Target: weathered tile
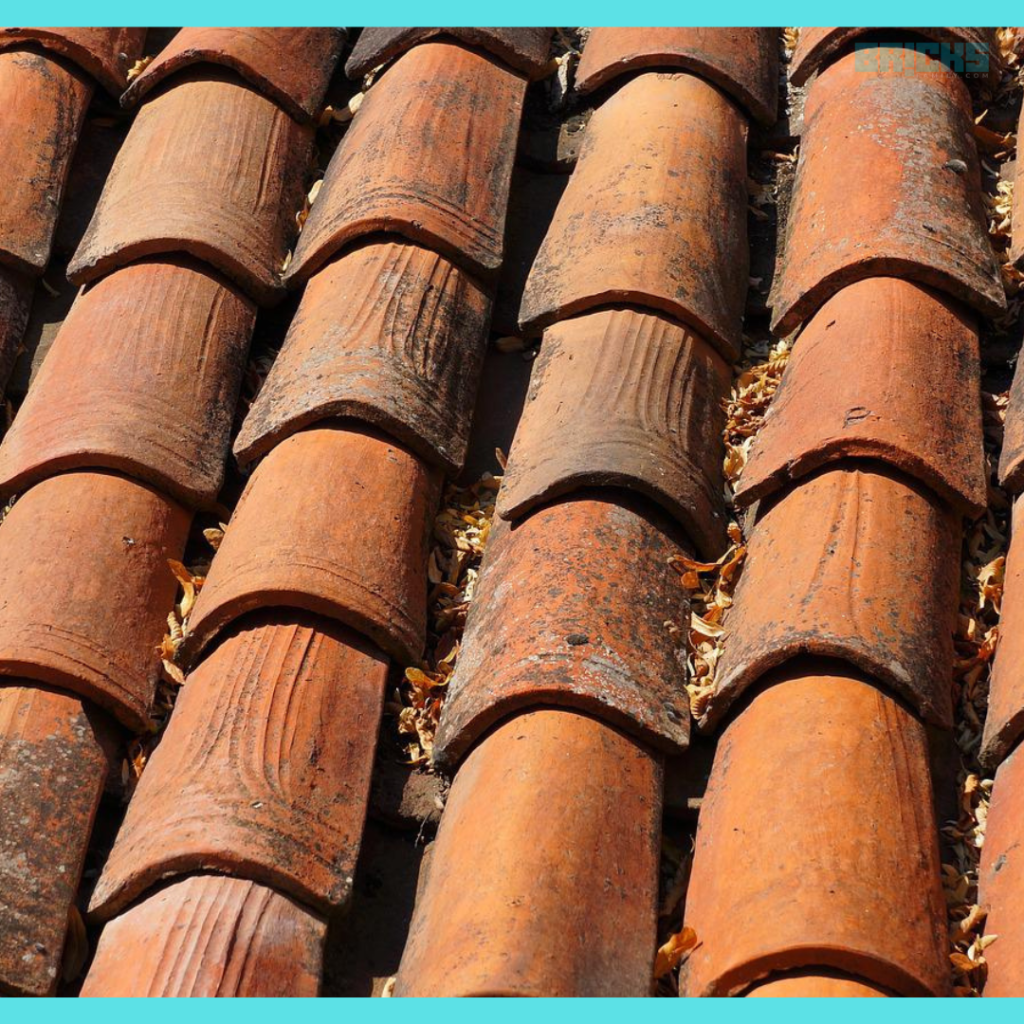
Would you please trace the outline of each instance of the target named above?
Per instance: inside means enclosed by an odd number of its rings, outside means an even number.
[[[843,56],[819,76],[808,91],[803,136],[785,248],[771,294],[775,331],[788,336],[838,290],[867,277],[894,276],[936,287],[989,316],[1004,311],[1006,302],[998,267],[989,242],[981,201],[979,164],[974,141],[970,96],[961,78],[940,63],[914,50],[880,47]]]
[[[163,879],[205,869],[251,879],[328,913],[346,903],[351,891],[366,811],[389,660],[363,638],[330,619],[279,609],[234,627],[188,678],[165,734],[146,769],[90,902],[90,914],[107,920]]]
[[[132,106],[169,76],[188,66],[204,63],[226,66],[236,72],[279,105],[298,121],[311,120],[318,112],[345,39],[345,30],[336,28],[212,27],[187,27],[181,29],[155,59],[129,86],[122,99],[123,105]]]
[[[166,562],[182,556],[191,518],[184,508],[149,487],[110,473],[80,472],[63,474],[44,481],[20,497],[7,514],[0,529],[0,675],[52,685],[95,701],[137,732],[149,727],[148,712],[160,669],[159,646],[178,585]]]
[[[524,411],[511,450],[497,502],[498,513],[505,519],[519,518],[542,503],[584,487],[618,487],[638,491],[665,507],[707,557],[716,559],[726,545],[722,433],[725,423],[723,404],[732,377],[728,366],[699,336],[664,318],[627,309],[595,312],[557,324],[546,331]]]
[[[1003,763],[996,774],[986,821],[985,837],[979,874],[979,903],[988,913],[984,929],[985,934],[998,935],[998,939],[985,949],[988,972],[984,993],[986,997],[1020,996],[1024,989],[1024,753],[1019,746]]]
[[[947,995],[949,987],[945,907],[925,729],[913,714],[871,683],[828,662],[810,661],[788,667],[759,692],[722,735],[700,818],[684,920],[702,939],[682,970],[681,990],[689,996],[736,995],[762,977],[794,968],[834,968],[907,996]]]
[[[134,263],[102,279],[78,296],[0,448],[0,492],[9,496],[61,470],[86,468],[111,469],[148,481],[187,504],[213,503],[222,484],[232,421],[256,309],[236,288],[193,262],[172,257],[165,260]]]
[[[83,285],[139,258],[182,251],[207,262],[239,284],[253,299],[266,304],[282,297],[281,272],[295,229],[295,214],[301,206],[313,129],[299,124],[274,103],[224,70],[204,68],[181,72],[170,88],[150,98],[141,108],[115,162],[89,228],[69,267],[69,279]]]
[[[686,746],[690,732],[684,649],[667,622],[680,626],[689,621],[688,599],[668,561],[683,551],[657,510],[614,493],[584,492],[579,496],[541,508],[515,527],[500,521],[493,524],[461,651],[435,740],[435,759],[450,764],[458,760],[491,726],[517,711],[543,705],[565,706],[585,712],[673,753]]]
[[[431,42],[411,49],[373,85],[329,166],[320,191],[302,231],[286,279],[292,282],[305,281],[341,248],[359,237],[379,232],[397,234],[432,249],[479,275],[492,276],[502,262],[505,215],[526,81],[479,54],[449,42]]]
[[[646,996],[650,991],[656,935],[662,772],[660,757],[591,717],[546,708],[523,714],[503,723],[471,752],[452,786],[399,971],[396,994],[407,996]]]
[[[828,299],[803,330],[764,423],[753,444],[736,491],[737,501],[744,505],[772,493],[825,464],[850,457],[876,458],[919,480],[960,511],[975,518],[987,503],[987,479],[982,438],[979,353],[976,318],[959,304],[938,293],[896,277],[872,277],[850,285]]]
[[[1005,568],[1004,588],[999,627],[999,642],[989,687],[988,710],[985,722],[981,753],[982,762],[992,770],[1006,757],[1024,734],[1024,615],[1024,503],[1019,499],[1014,503],[1011,542]]]
[[[741,113],[716,88],[691,75],[651,73],[630,80],[597,110],[589,123],[580,158],[529,276],[519,319],[525,330],[533,334],[554,322],[598,306],[622,303],[668,314],[691,326],[729,358],[738,354],[749,258],[746,240],[746,123]]]
[[[1024,160],[1016,158],[1013,173],[1013,181],[1014,185],[1012,210],[1011,243],[1009,252],[1010,260],[1018,269],[1024,266]],[[1018,133],[1022,127],[1018,122]]]
[[[759,122],[768,126],[775,122],[779,88],[779,28],[621,27],[595,27],[590,30],[576,76],[576,89],[586,94],[625,74],[640,70],[676,68],[699,75],[719,87]]]
[[[548,66],[552,29],[524,27],[506,28],[493,27],[401,28],[366,27],[362,29],[346,65],[346,73],[351,78],[357,78],[390,61],[418,44],[440,37],[450,37],[470,47],[485,51],[530,78],[540,77]]]
[[[992,70],[997,81],[1001,62],[994,28],[923,28],[805,27],[800,29],[798,43],[793,56],[790,73],[793,84],[799,86],[804,84],[815,74],[820,72],[835,58],[857,44],[857,40],[869,34],[883,34],[889,44],[913,43],[936,59],[944,52],[948,55],[947,63],[959,71],[975,72]],[[988,53],[991,62],[982,68],[970,48],[976,48],[977,54]],[[940,45],[945,43],[946,51]]]
[[[1005,417],[1003,443],[999,464],[999,475],[1000,485],[1012,494],[1017,496],[1024,488],[1024,370],[1021,369],[1022,361],[1018,360],[1014,374]]]
[[[440,489],[440,474],[399,445],[357,425],[341,426],[331,421],[292,435],[276,447],[257,467],[237,507],[192,614],[185,654],[192,659],[228,624],[250,611],[275,607],[301,608],[337,620],[366,635],[402,663],[418,662],[425,638],[428,542]]]
[[[859,979],[843,975],[841,972],[818,969],[804,969],[777,975],[770,975],[766,980],[757,983],[744,994],[748,997],[783,998],[839,998],[888,997],[893,994],[884,987]]]
[[[839,463],[804,479],[761,514],[749,542],[747,558],[728,621],[729,639],[718,666],[717,689],[702,724],[715,725],[744,691],[755,685],[768,670],[806,653],[848,661],[889,687],[930,722],[947,728],[951,721],[950,673],[953,660],[952,636],[958,602],[960,551],[959,517],[916,482],[878,463]]]
[[[81,993],[83,997],[309,997],[318,996],[327,923],[317,914],[273,890],[251,881],[211,875],[194,875],[166,886],[106,925]]]
[[[50,260],[53,238],[69,169],[93,87],[84,74],[44,55],[29,51],[0,51],[0,132],[4,141],[4,158],[0,163],[0,262],[20,273],[40,275]]]
[[[282,349],[248,415],[234,447],[243,464],[261,456],[290,434],[323,418],[345,416],[375,424],[451,475],[457,474],[465,458],[473,405],[486,347],[490,296],[471,276],[429,249],[395,240],[364,244],[333,261],[311,278]]]
[[[146,35],[146,28],[120,28],[106,27],[16,28],[0,28],[0,49],[36,44],[78,65],[114,96],[120,95],[127,83],[127,73],[141,56]]]
[[[52,996],[58,983],[69,916],[79,883],[94,818],[108,770],[105,729],[99,713],[88,710],[78,698],[14,680],[0,681],[0,994]]]

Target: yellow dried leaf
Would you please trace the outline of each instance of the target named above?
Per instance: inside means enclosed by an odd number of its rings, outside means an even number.
[[[683,960],[698,944],[697,935],[692,928],[684,927],[681,931],[670,936],[657,952],[653,978],[659,979],[677,967]]]

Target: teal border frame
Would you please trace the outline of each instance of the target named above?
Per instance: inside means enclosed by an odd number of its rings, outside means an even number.
[[[190,1024],[292,1024],[361,1024],[521,1024],[527,1015],[531,1024],[618,1024],[641,1020],[646,1024],[729,1024],[736,1021],[755,1021],[759,1024],[861,1024],[868,1014],[880,1024],[904,1024],[917,1020],[933,1024],[971,1013],[993,1018],[1012,1013],[1019,1000],[990,999],[972,1009],[951,1000],[854,1000],[844,999],[706,1000],[636,999],[536,1000],[527,1005],[515,1000],[446,1000],[443,1007],[420,1000],[361,999],[193,1001],[186,1007],[173,1000],[148,1000],[136,1006],[137,1000],[45,999],[0,1001],[0,1023],[23,1024],[180,1024],[187,1014]],[[856,4],[801,0],[773,4],[739,0],[713,5],[647,0],[629,3],[594,0],[556,3],[527,0],[485,5],[476,0],[436,0],[432,8],[447,25],[494,24],[521,26],[558,21],[563,24],[737,26],[872,22],[881,27],[962,23],[966,5],[942,0],[893,3],[867,0]],[[123,25],[237,25],[418,24],[425,20],[427,4],[407,0],[391,0],[363,7],[317,0],[292,5],[270,0],[178,0],[174,2],[52,0],[40,11],[21,0],[3,0],[4,20],[49,20],[62,26]]]

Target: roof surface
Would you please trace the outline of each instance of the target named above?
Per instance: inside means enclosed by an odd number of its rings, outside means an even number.
[[[1016,29],[3,29],[0,36],[0,369],[9,418],[0,458],[0,995],[1024,995],[1024,553],[1007,545],[1024,463],[1024,370],[1010,389],[1024,260],[1011,215],[1022,37]]]

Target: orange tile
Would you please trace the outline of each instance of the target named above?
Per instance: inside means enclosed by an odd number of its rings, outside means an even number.
[[[80,27],[56,28],[0,28],[0,49],[35,44],[78,65],[115,97],[120,95],[127,83],[127,73],[142,55],[146,32],[146,28]]]

